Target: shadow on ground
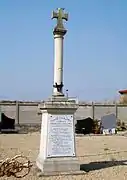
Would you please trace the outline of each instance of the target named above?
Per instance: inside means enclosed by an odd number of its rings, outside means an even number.
[[[114,160],[110,161],[106,161],[96,162],[92,162],[88,164],[81,164],[80,166],[80,170],[87,172],[91,171],[98,170],[111,167],[115,166],[119,166],[122,165],[127,166],[127,160],[119,161]]]

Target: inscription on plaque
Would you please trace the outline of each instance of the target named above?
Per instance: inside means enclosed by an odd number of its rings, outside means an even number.
[[[47,157],[52,157],[71,156],[75,156],[74,138],[74,130],[73,119],[73,115],[51,115],[50,117],[49,115],[48,128],[48,140],[47,153]]]

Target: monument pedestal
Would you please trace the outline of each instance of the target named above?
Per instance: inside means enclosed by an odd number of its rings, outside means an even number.
[[[68,158],[47,158],[46,160],[42,160],[39,156],[37,160],[37,165],[38,167],[41,171],[42,175],[58,175],[62,173],[71,173],[75,172],[74,173],[80,170],[80,169],[77,158],[73,158],[75,157],[71,158],[67,157]]]
[[[40,152],[37,159],[36,163],[38,167],[42,172],[42,174],[46,175],[50,174],[48,175],[58,174],[62,172],[66,172],[79,171],[80,169],[80,165],[76,157],[75,136],[74,114],[78,107],[78,105],[75,100],[69,100],[65,97],[52,97],[52,98],[42,104],[40,104],[40,109],[42,113],[41,137],[40,146]]]

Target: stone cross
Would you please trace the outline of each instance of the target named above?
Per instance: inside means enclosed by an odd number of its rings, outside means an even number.
[[[52,19],[56,18],[57,20],[57,24],[56,28],[60,29],[64,29],[63,23],[63,19],[64,20],[68,21],[68,14],[66,13],[64,13],[64,8],[58,8],[56,13],[54,10],[52,13]]]
[[[64,9],[59,8],[57,11],[52,13],[52,19],[57,18],[57,24],[53,31],[54,39],[54,79],[53,92],[52,97],[40,105],[40,110],[42,114],[42,119],[40,145],[40,151],[38,157],[36,161],[37,166],[41,171],[41,175],[59,175],[60,173],[65,174],[72,173],[70,174],[75,174],[75,172],[81,174],[80,169],[80,165],[76,156],[75,136],[74,125],[75,124],[74,115],[78,107],[78,105],[76,101],[64,96],[62,89],[63,85],[63,40],[65,35],[67,31],[63,25],[63,19],[68,20],[68,15],[63,12]]]

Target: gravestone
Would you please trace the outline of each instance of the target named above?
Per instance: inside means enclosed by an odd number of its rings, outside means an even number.
[[[8,117],[3,113],[1,113],[1,117],[0,128],[1,133],[13,133],[18,131],[15,129],[15,119],[10,118]]]
[[[104,135],[105,134],[115,134],[116,124],[117,126],[117,120],[115,114],[111,113],[113,114],[108,114],[102,117],[101,118],[101,127]]]
[[[0,123],[1,125],[1,121],[2,117],[1,119],[2,115],[1,108],[0,106]]]
[[[78,134],[88,134],[93,133],[94,122],[92,118],[89,117],[81,120],[77,120],[77,122],[75,126],[75,132]]]

